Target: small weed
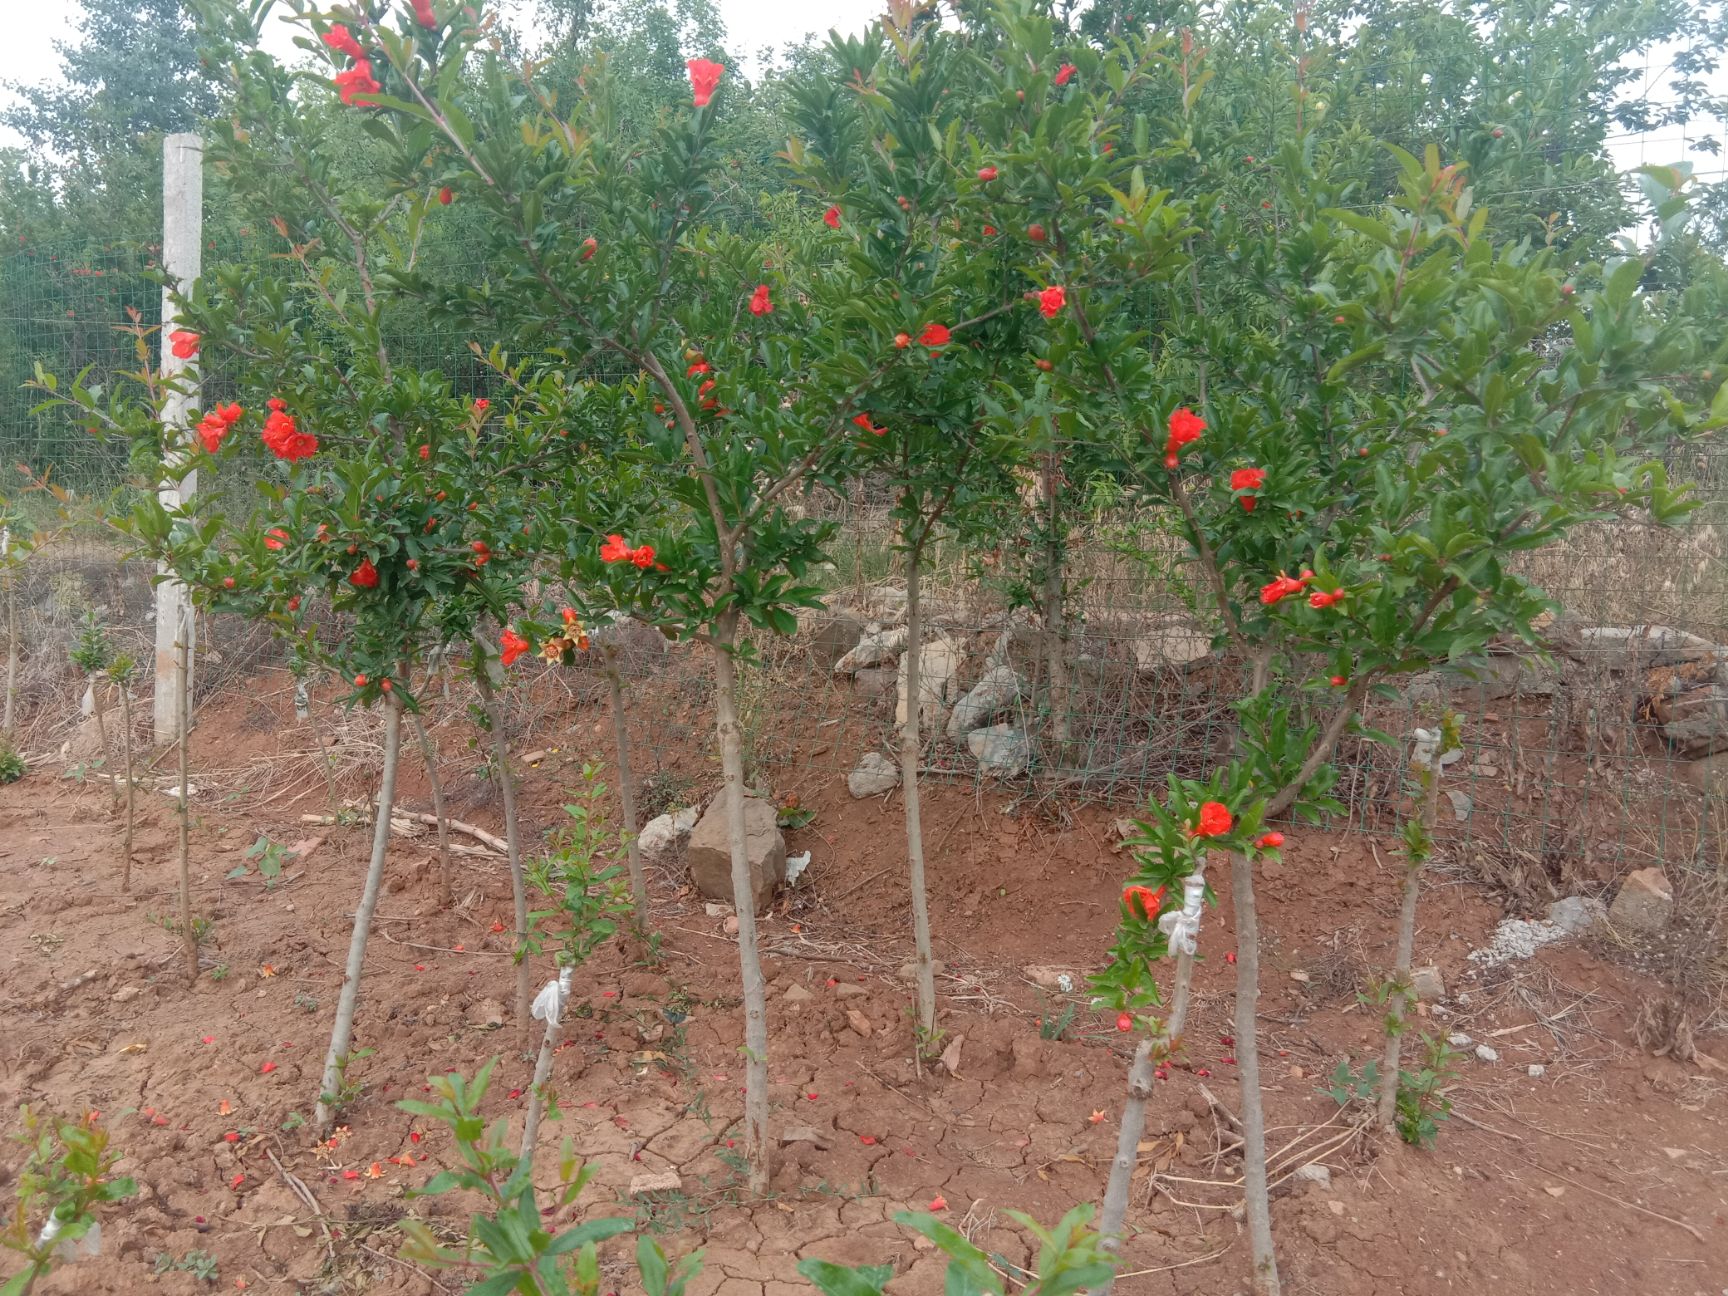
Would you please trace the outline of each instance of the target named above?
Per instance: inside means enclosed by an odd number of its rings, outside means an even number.
[[[225,962],[216,964],[210,971],[210,979],[214,982],[220,982],[226,979],[230,973],[230,968]]]
[[[282,1132],[292,1132],[300,1128],[306,1123],[304,1115],[297,1110],[289,1114],[279,1127]]]
[[[1359,1102],[1372,1105],[1379,1085],[1379,1064],[1375,1061],[1367,1061],[1360,1072],[1355,1071],[1346,1059],[1340,1059],[1327,1086],[1317,1091],[1331,1097],[1343,1108]]]
[[[28,771],[27,765],[8,737],[0,734],[0,785],[10,784],[23,778]]]
[[[351,1063],[371,1056],[376,1051],[371,1048],[359,1048],[338,1059],[337,1066],[338,1083],[335,1093],[321,1095],[321,1100],[330,1108],[339,1111],[351,1106],[363,1095],[365,1086],[363,1081],[348,1081],[347,1072]]]
[[[265,880],[266,889],[272,889],[282,872],[289,854],[284,847],[270,840],[267,835],[260,834],[256,841],[243,852],[243,859],[255,865],[259,876]],[[238,879],[246,877],[250,871],[247,864],[243,862],[228,872],[227,879]]]
[[[1424,1033],[1421,1038],[1424,1049],[1423,1065],[1416,1071],[1400,1071],[1396,1101],[1396,1124],[1401,1138],[1412,1146],[1431,1147],[1437,1139],[1439,1122],[1449,1118],[1452,1105],[1443,1088],[1451,1076],[1458,1053],[1441,1037]]]
[[[166,1253],[159,1253],[154,1263],[153,1272],[158,1275],[174,1272],[185,1272],[200,1280],[211,1283],[217,1282],[219,1278],[218,1264],[215,1258],[204,1250],[194,1250],[177,1259]]]
[[[1039,1030],[1041,1038],[1048,1041],[1060,1041],[1065,1038],[1075,1018],[1077,1009],[1074,1002],[1066,1002],[1058,1012],[1052,1013],[1047,1012],[1039,1018]]]
[[[195,943],[202,946],[214,933],[214,923],[210,919],[195,915],[192,920],[192,930]],[[159,926],[165,931],[176,936],[181,935],[181,925],[179,920],[171,915],[146,912],[146,920]]]
[[[309,1014],[317,1013],[320,1003],[316,997],[305,991],[298,991],[293,1001],[295,1007],[299,1008]]]

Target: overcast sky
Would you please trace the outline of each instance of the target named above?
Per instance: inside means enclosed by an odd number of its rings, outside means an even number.
[[[766,47],[779,47],[812,33],[824,36],[832,27],[848,33],[861,31],[884,7],[883,0],[718,0],[731,49],[752,55]],[[0,0],[0,6],[7,10],[4,40],[0,40],[0,83],[12,81],[36,82],[54,74],[59,65],[51,42],[68,36],[80,11],[79,0]],[[1620,167],[1692,161],[1701,178],[1722,178],[1725,159],[1695,150],[1685,129],[1672,128],[1646,135],[1614,138],[1610,146]],[[1640,80],[1629,92],[1659,102],[1668,97],[1669,52],[1653,51]],[[1719,93],[1728,93],[1727,65],[1712,78]],[[0,145],[18,142],[10,133],[0,130]],[[294,52],[284,39],[277,48],[281,54]]]

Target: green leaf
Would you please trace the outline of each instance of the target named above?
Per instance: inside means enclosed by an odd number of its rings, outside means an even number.
[[[819,1259],[805,1259],[796,1266],[798,1274],[813,1283],[828,1296],[882,1296],[883,1287],[893,1276],[893,1266],[863,1266],[854,1268]]]

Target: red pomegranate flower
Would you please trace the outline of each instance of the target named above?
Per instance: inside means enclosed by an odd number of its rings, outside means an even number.
[[[1154,889],[1139,885],[1130,885],[1123,891],[1122,900],[1131,916],[1139,916],[1149,920],[1155,920],[1160,912],[1165,891],[1162,887]]]
[[[432,0],[412,0],[416,20],[423,28],[434,29],[437,25],[437,20],[432,8]]]
[[[939,323],[930,323],[924,329],[918,339],[920,344],[933,351],[939,350],[950,343],[951,335],[950,328]]]
[[[1320,609],[1331,606],[1343,600],[1347,593],[1341,588],[1330,592],[1316,591],[1310,594],[1309,603],[1312,608]]]
[[[867,432],[879,437],[885,435],[888,430],[884,427],[874,425],[868,413],[861,413],[852,420],[854,424]]]
[[[370,559],[363,559],[360,565],[349,575],[349,582],[358,589],[371,589],[377,587],[379,580],[378,573]]]
[[[186,330],[176,330],[170,334],[171,352],[178,359],[190,359],[197,355],[201,338],[197,333]]]
[[[1048,319],[1053,318],[1062,311],[1066,304],[1066,292],[1063,286],[1057,285],[1044,288],[1038,294],[1040,312]]]
[[[1266,477],[1265,469],[1250,467],[1235,470],[1230,476],[1229,483],[1232,491],[1241,492],[1257,491],[1261,489]],[[1244,494],[1239,497],[1244,512],[1252,512],[1257,504],[1257,498],[1251,494]]]
[[[1168,421],[1168,433],[1165,456],[1166,467],[1173,470],[1177,466],[1181,449],[1197,440],[1207,428],[1206,422],[1187,407],[1179,407],[1170,414]]]
[[[1065,86],[1074,76],[1077,72],[1076,66],[1070,63],[1064,63],[1059,69],[1054,78],[1054,84],[1059,87]]]
[[[655,551],[651,546],[643,545],[632,551],[629,556],[629,560],[638,568],[646,569],[655,565]]]
[[[597,240],[590,236],[583,241],[580,259],[585,262],[592,259],[598,248]]]
[[[265,535],[264,544],[266,548],[275,551],[283,550],[284,545],[290,538],[287,532],[281,528],[273,528]]]
[[[364,51],[345,24],[337,23],[322,37],[323,42],[332,50],[357,60],[364,58]]]
[[[501,660],[503,665],[507,667],[511,665],[521,656],[530,650],[530,644],[510,627],[506,627],[501,636]]]
[[[1272,831],[1264,834],[1255,842],[1256,847],[1262,849],[1274,849],[1282,847],[1286,841],[1282,832]]]
[[[699,374],[705,374],[711,371],[710,367],[705,360],[698,360],[690,365],[686,374],[687,378],[695,376]]]
[[[905,349],[911,345],[911,339],[909,334],[903,332],[895,334],[894,344],[897,349]]]
[[[632,551],[620,534],[609,534],[600,547],[600,558],[605,563],[613,563],[630,560]]]
[[[687,66],[693,93],[694,105],[699,108],[708,106],[712,96],[725,70],[724,65],[705,59],[687,60]]]
[[[770,313],[775,309],[770,298],[769,285],[763,284],[758,284],[747,306],[753,315],[760,316]]]
[[[1200,808],[1198,825],[1190,831],[1193,837],[1213,837],[1223,835],[1229,832],[1233,823],[1232,815],[1226,806],[1216,801],[1206,801]]]
[[[243,409],[238,403],[231,403],[206,413],[198,425],[196,431],[205,450],[212,454],[216,453],[224,436],[243,415]]]
[[[825,212],[822,219],[829,228],[837,230],[841,227],[841,211],[837,205],[832,205]]]
[[[440,188],[438,195],[438,200],[441,205],[449,206],[453,201],[454,197],[454,192],[450,186],[444,186]]]
[[[977,170],[977,176],[978,180],[988,183],[998,178],[998,171],[996,167],[992,165],[988,165]]]
[[[368,96],[378,93],[382,87],[372,76],[372,69],[369,61],[361,57],[347,71],[337,74],[333,81],[345,106],[357,106],[364,107],[375,106]]]
[[[1128,1012],[1120,1012],[1116,1021],[1116,1026],[1119,1032],[1127,1032],[1132,1030],[1133,1026],[1133,1018]]]
[[[278,398],[273,398],[268,403],[271,413],[267,416],[262,432],[262,440],[277,458],[291,462],[311,456],[318,450],[317,436],[300,432],[293,417],[286,413],[285,402]]]
[[[1300,593],[1307,583],[1308,575],[1301,579],[1292,578],[1281,572],[1276,578],[1262,587],[1260,593],[1260,601],[1267,606],[1275,604],[1290,595]]]

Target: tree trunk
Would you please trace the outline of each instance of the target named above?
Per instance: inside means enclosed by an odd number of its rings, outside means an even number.
[[[490,677],[492,660],[489,656],[475,673],[493,738],[494,763],[504,809],[505,831],[514,907],[514,949],[516,956],[516,1017],[522,1044],[526,1047],[530,1028],[531,972],[526,956],[528,916],[513,775],[510,768],[507,736],[504,727],[504,716]]]
[[[19,639],[16,573],[8,568],[5,578],[5,588],[8,644],[5,677],[4,716],[0,726],[9,739],[13,735],[19,664]]]
[[[717,730],[724,780],[724,796],[731,856],[734,905],[739,926],[738,943],[744,1005],[745,1109],[745,1141],[750,1170],[749,1185],[753,1196],[765,1196],[769,1186],[772,1150],[768,1135],[768,1049],[765,982],[761,968],[754,908],[754,890],[747,852],[742,735],[737,710],[735,664],[731,655],[737,640],[737,615],[728,611],[717,618],[712,645],[715,653]]]
[[[189,982],[195,983],[198,976],[198,944],[193,925],[190,891],[189,834],[190,820],[188,774],[188,753],[190,721],[188,688],[176,687],[176,718],[178,761],[178,856],[181,923],[187,958]],[[185,680],[190,667],[190,650],[188,628],[190,609],[182,604],[181,623],[176,634],[179,663],[178,680]]]
[[[1119,1131],[1118,1145],[1106,1188],[1099,1225],[1103,1249],[1113,1254],[1119,1251],[1124,1237],[1127,1207],[1154,1078],[1154,1056],[1161,1048],[1166,1056],[1185,1028],[1194,962],[1192,955],[1182,954],[1177,957],[1170,1009],[1162,1030],[1154,1037],[1146,1037],[1138,1046],[1129,1070],[1128,1094]],[[1114,1275],[1095,1289],[1095,1296],[1108,1296],[1114,1284]]]
[[[1052,737],[1061,763],[1066,766],[1070,758],[1072,694],[1067,660],[1068,634],[1065,611],[1063,539],[1060,528],[1059,472],[1055,454],[1045,456],[1042,475],[1046,506],[1045,577],[1042,601],[1045,646],[1049,676]]]
[[[384,760],[377,805],[374,814],[374,836],[371,857],[359,905],[356,909],[349,950],[329,1048],[325,1060],[315,1112],[315,1129],[321,1134],[329,1133],[339,1104],[358,996],[366,943],[379,893],[388,848],[400,749],[401,709],[394,697],[385,698]]]
[[[1407,859],[1392,979],[1394,989],[1388,1000],[1386,1015],[1387,1040],[1382,1063],[1376,1121],[1383,1131],[1392,1131],[1396,1125],[1396,1105],[1404,1025],[1404,1013],[1410,999],[1405,989],[1409,985],[1423,859]],[[1437,748],[1429,767],[1423,772],[1424,792],[1420,813],[1426,837],[1432,832],[1436,817],[1442,752]]]
[[[111,749],[107,738],[105,713],[102,692],[102,681],[92,675],[90,683],[94,717],[96,721],[102,754],[103,767],[109,783],[112,804],[117,806],[120,799],[118,779],[114,771]]]
[[[1281,1290],[1271,1227],[1265,1140],[1265,1118],[1259,1075],[1257,1020],[1259,957],[1258,926],[1251,859],[1243,852],[1232,852],[1232,892],[1235,909],[1237,945],[1237,979],[1235,1013],[1235,1046],[1240,1078],[1246,1218],[1251,1248],[1253,1289],[1257,1296],[1278,1296]]]
[[[438,767],[437,751],[419,714],[415,713],[410,718],[424,761],[438,834],[440,863],[438,903],[441,908],[450,908],[454,903],[452,862],[448,819]]]
[[[634,782],[630,762],[626,714],[622,683],[616,664],[616,649],[609,644],[602,647],[608,683],[611,715],[617,754],[619,794],[624,831],[627,835],[627,855],[633,902],[634,919],[640,936],[646,938],[650,920],[646,880],[637,835],[639,827],[635,799]]]
[[[556,995],[545,1016],[545,1029],[529,1092],[529,1101],[525,1119],[521,1158],[529,1163],[529,1181],[532,1185],[532,1166],[543,1103],[543,1090],[550,1077],[554,1056],[562,1030],[562,1012],[570,997],[573,969],[566,967],[559,971]]]
[[[129,892],[135,815],[135,790],[133,773],[132,720],[129,687],[126,683],[120,683],[119,689],[123,727],[122,742],[126,781],[124,807],[124,824],[122,878],[122,892]]]
[[[900,734],[900,763],[911,898],[914,925],[918,1027],[921,1052],[927,1054],[936,1047],[936,1004],[918,774],[921,757],[921,674],[922,625],[919,599],[920,555],[916,547],[910,551],[907,572],[906,711]]]

